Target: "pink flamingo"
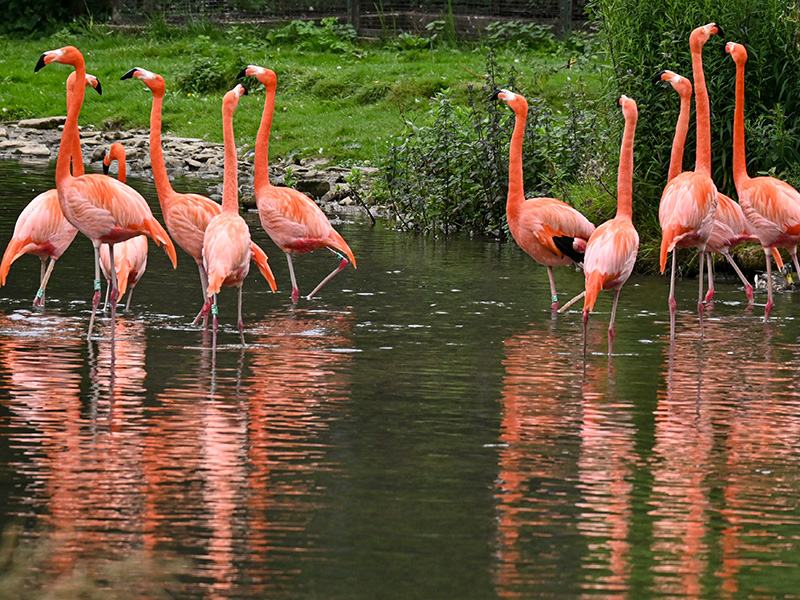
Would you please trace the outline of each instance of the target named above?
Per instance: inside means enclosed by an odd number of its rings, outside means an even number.
[[[546,197],[526,199],[523,185],[522,148],[528,110],[528,104],[524,96],[502,89],[494,98],[506,101],[515,113],[515,126],[511,141],[509,160],[509,185],[506,209],[509,228],[516,243],[538,263],[546,266],[550,285],[553,312],[558,309],[558,299],[552,266],[582,263],[587,241],[595,230],[595,226],[579,212],[561,200]]]
[[[18,217],[12,237],[7,246],[0,264],[0,287],[5,285],[8,273],[12,264],[24,254],[32,254],[39,257],[41,261],[40,286],[33,300],[33,306],[45,306],[45,289],[57,261],[71,244],[77,234],[77,230],[64,217],[58,202],[58,194],[55,188],[37,195],[26,207]],[[85,173],[79,138],[73,149],[73,171],[76,176]],[[71,72],[67,81],[67,104],[73,103],[76,72]],[[93,87],[102,95],[102,86],[95,76],[86,73],[85,85]]]
[[[115,271],[119,288],[119,300],[124,296],[128,287],[130,287],[130,292],[126,303],[125,310],[129,310],[133,290],[143,275],[146,269],[148,250],[147,236],[137,236],[115,244],[113,267]],[[103,160],[103,170],[106,175],[113,161],[118,161],[118,178],[122,183],[126,182],[126,154],[122,143],[117,142],[112,145]],[[103,244],[100,248],[100,260],[101,268],[107,282],[104,310],[108,307],[109,295],[111,287],[111,271],[112,267],[109,246]]]
[[[711,235],[718,201],[718,193],[711,177],[710,128],[710,109],[701,63],[694,69],[697,110],[697,148],[695,171],[683,172],[671,178],[663,191],[659,208],[659,219],[662,230],[660,261],[661,272],[665,272],[668,253],[673,253],[670,283],[669,308],[672,323],[677,306],[674,295],[676,263],[676,247],[697,247],[700,253],[698,311],[701,317],[703,313],[703,272],[708,242]],[[700,34],[706,37],[717,31],[714,23],[694,31],[690,37],[694,66],[701,60],[701,54],[694,49],[699,45],[701,51]]]
[[[292,302],[298,302],[299,292],[293,267],[292,254],[305,254],[318,249],[326,248],[341,258],[339,265],[314,288],[307,298],[311,299],[322,287],[350,263],[356,268],[356,260],[349,246],[339,233],[334,230],[326,216],[311,198],[292,188],[272,186],[269,179],[268,155],[270,131],[273,118],[277,81],[276,74],[272,70],[249,64],[237,77],[253,76],[266,87],[265,104],[255,146],[254,177],[255,193],[261,224],[275,244],[286,254],[292,283]]]
[[[635,101],[623,95],[619,100],[625,120],[625,126],[621,148],[618,175],[618,197],[616,217],[598,226],[587,242],[584,261],[585,279],[585,298],[583,312],[584,351],[589,315],[601,290],[606,289],[615,291],[608,331],[609,354],[614,336],[613,328],[620,291],[632,272],[638,251],[639,236],[632,222],[632,197],[633,145],[638,114],[638,108]]]
[[[753,303],[753,288],[730,254],[730,249],[744,242],[757,240],[756,236],[751,232],[740,206],[728,196],[718,192],[718,203],[712,230],[707,246],[708,250],[707,261],[709,285],[705,298],[705,302],[711,302],[714,295],[714,288],[711,252],[715,252],[725,257],[743,283],[749,303]],[[672,148],[668,179],[670,181],[681,172],[683,155],[689,124],[689,117],[692,89],[691,81],[669,70],[660,72],[657,79],[669,83],[678,93],[681,99],[680,111]],[[779,268],[783,268],[783,262],[777,250],[772,249]]]
[[[223,286],[238,286],[238,326],[243,347],[245,343],[243,331],[242,304],[242,285],[249,271],[249,265],[251,258],[251,240],[248,225],[238,212],[238,167],[233,127],[233,116],[241,96],[247,93],[244,87],[238,84],[224,95],[222,107],[224,150],[224,170],[222,211],[210,221],[206,229],[203,244],[203,263],[209,279],[207,294],[212,300],[211,311],[213,322],[213,336],[212,349],[216,349],[216,338],[218,326],[217,295]]]
[[[153,96],[150,121],[150,149],[152,170],[162,212],[167,230],[176,243],[196,261],[200,275],[203,298],[203,309],[196,318],[195,322],[202,316],[206,322],[210,306],[207,295],[208,279],[203,262],[203,240],[206,228],[211,220],[221,212],[221,206],[206,196],[194,193],[179,193],[172,188],[166,168],[162,145],[162,110],[165,91],[165,82],[162,76],[142,68],[136,67],[121,76],[123,80],[133,78],[142,81],[151,91]],[[268,263],[266,253],[252,241],[251,250],[252,259],[268,282],[273,293],[276,291],[276,283]]]
[[[85,87],[76,86],[75,100],[68,108],[67,118],[62,135],[56,167],[56,184],[60,206],[67,220],[92,241],[95,252],[95,286],[88,335],[90,340],[100,295],[99,247],[102,243],[112,246],[110,253],[113,258],[113,244],[138,235],[147,235],[166,250],[174,268],[177,264],[174,246],[166,232],[154,217],[144,198],[132,188],[113,178],[100,174],[91,174],[74,177],[69,170],[70,150],[79,141],[78,119],[84,98]],[[85,77],[85,61],[79,50],[71,45],[42,54],[35,68],[36,72],[53,61],[74,67],[79,82]],[[112,315],[112,340],[116,318],[117,283],[115,275],[112,269],[111,311]]]
[[[765,249],[768,290],[768,299],[764,316],[766,322],[773,305],[773,297],[770,252],[774,248],[785,247],[791,255],[796,271],[800,272],[797,256],[797,245],[800,240],[800,194],[790,185],[776,178],[766,176],[750,178],[747,172],[745,150],[744,109],[744,74],[747,57],[747,51],[743,45],[728,41],[725,48],[736,64],[735,105],[733,132],[733,162],[734,182],[743,212],[760,242]]]

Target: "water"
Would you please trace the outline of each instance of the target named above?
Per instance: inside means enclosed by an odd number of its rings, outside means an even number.
[[[77,597],[94,593],[106,598],[690,598],[798,598],[797,570],[800,565],[800,398],[798,394],[798,301],[793,294],[779,294],[770,324],[762,323],[763,305],[747,311],[739,285],[721,282],[702,334],[695,311],[696,281],[679,282],[677,340],[668,342],[667,279],[633,277],[622,291],[612,357],[607,357],[606,332],[611,296],[604,292],[590,321],[587,356],[583,359],[580,312],[551,317],[546,273],[512,244],[462,237],[446,240],[402,234],[351,216],[337,225],[360,262],[335,278],[314,301],[291,304],[286,261],[266,237],[254,213],[247,215],[254,237],[269,253],[280,291],[274,296],[254,268],[244,287],[246,349],[239,348],[234,291],[222,291],[219,348],[212,358],[208,334],[189,324],[201,301],[196,267],[180,252],[177,272],[152,244],[147,272],[134,293],[131,312],[120,315],[113,362],[106,316],[99,320],[98,340],[85,342],[91,292],[91,246],[79,236],[55,269],[44,312],[30,308],[38,280],[38,260],[26,256],[15,263],[0,296],[0,516],[5,531],[0,549],[0,597]],[[52,168],[0,161],[0,243],[5,246],[18,212],[35,194],[52,185]],[[307,293],[337,262],[319,251],[296,261],[301,290]],[[582,276],[563,267],[556,275],[563,298],[582,290]],[[133,182],[150,199],[156,198],[152,185]],[[4,548],[18,544],[11,563]]]

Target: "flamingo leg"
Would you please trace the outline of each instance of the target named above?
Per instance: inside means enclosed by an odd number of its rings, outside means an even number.
[[[798,259],[796,249],[796,247],[791,247],[787,249],[789,250],[792,257],[792,258],[796,273],[800,274],[800,264],[798,264]]]
[[[584,359],[586,358],[587,344],[587,335],[589,315],[589,311],[586,309],[584,309],[582,314],[583,326],[583,351]]]
[[[108,279],[107,281],[107,285],[104,300],[103,312],[105,312],[108,308],[109,302],[109,298],[111,287],[111,283]]]
[[[608,331],[608,354],[611,355],[612,351],[612,347],[614,336],[614,328],[615,316],[619,297],[621,288],[617,288],[615,292],[609,324]]]
[[[212,302],[210,311],[212,316],[212,352],[215,353],[216,349],[217,334],[218,326],[218,310],[216,294],[214,294],[210,300]]]
[[[773,289],[771,273],[771,258],[769,249],[765,248],[766,260],[767,285],[768,295],[768,300],[765,308],[764,321],[768,321],[769,314],[773,306]]]
[[[40,281],[40,287],[34,300],[34,306],[45,307],[45,292],[47,284],[54,268],[56,262],[56,258],[51,258],[46,271],[44,271],[44,260],[42,261],[43,275]]]
[[[711,251],[706,253],[706,258],[708,274],[708,289],[705,298],[705,302],[709,303],[713,301],[714,293],[714,280],[712,259],[712,255]]]
[[[705,260],[705,251],[701,249],[699,255],[699,283],[698,306],[698,315],[702,318],[704,311],[703,283]]]
[[[675,300],[675,287],[676,265],[676,258],[677,248],[673,249],[672,262],[670,280],[670,290],[668,303],[671,316],[676,312],[677,304]]]
[[[549,280],[551,295],[551,308],[554,313],[558,310],[558,300],[555,282],[553,270],[552,266],[547,266],[547,271]]]
[[[307,297],[309,300],[329,281],[336,275],[343,270],[344,270],[349,263],[346,259],[342,258],[339,264],[336,269],[335,269],[318,284]],[[557,309],[557,303],[556,306]]]
[[[129,290],[128,291],[128,296],[125,307],[125,312],[128,312],[130,307],[133,290],[135,286],[131,286]]]
[[[112,287],[110,295],[111,311],[111,334],[112,348],[115,338],[117,304],[119,290],[116,269],[113,267],[114,263],[114,244],[109,244],[109,254],[111,267],[111,287]]]
[[[99,304],[101,287],[99,251],[99,242],[93,242],[94,251],[95,267],[94,292],[92,303],[92,311],[88,329],[87,340],[91,339],[97,308]]]
[[[206,271],[202,263],[198,263],[198,268],[200,274],[203,298],[203,305],[200,311],[191,324],[194,325],[203,317],[203,328],[208,329],[208,316],[211,305],[207,293],[208,283],[208,279]]]
[[[244,329],[242,313],[242,286],[239,286],[238,289],[238,328],[240,333],[241,341],[243,348],[245,345],[245,341],[243,331]]]
[[[722,255],[724,255],[743,283],[745,287],[745,291],[748,299],[748,305],[752,305],[754,301],[753,286],[749,282],[728,251]]]
[[[292,286],[292,295],[291,293],[292,302],[296,303],[299,299],[299,290],[297,284],[292,261],[291,254],[286,253],[289,269]]]

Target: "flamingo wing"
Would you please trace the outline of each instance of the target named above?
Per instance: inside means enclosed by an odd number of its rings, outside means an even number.
[[[168,204],[164,211],[164,215],[166,226],[175,242],[199,264],[202,264],[202,257],[203,241],[206,229],[211,220],[222,212],[221,205],[206,197],[198,194],[179,194],[176,202]]]
[[[275,293],[277,289],[275,279],[268,262],[268,258],[265,252],[258,245],[251,241],[251,258],[253,262],[255,262],[259,270],[267,281],[273,293]]]
[[[587,245],[584,262],[584,268],[588,277],[590,273],[597,273],[601,275],[603,283],[603,289],[612,289],[621,285],[630,275],[633,269],[638,251],[639,241],[638,233],[631,224],[621,220],[613,219],[599,226]]]
[[[787,238],[800,236],[800,195],[792,186],[772,177],[759,177],[750,180],[747,186],[743,187],[739,194],[741,206],[745,216],[763,245],[770,246],[786,243]],[[788,243],[798,243],[796,240]]]
[[[540,263],[553,265],[566,264],[573,262],[581,262],[585,243],[595,230],[594,225],[579,212],[561,200],[545,197],[528,199],[522,204],[518,213],[509,213],[509,225],[512,235],[519,246]]]
[[[223,285],[240,285],[249,271],[251,244],[250,234],[246,222],[236,213],[222,213],[211,221],[206,230],[203,248],[203,261],[208,277],[209,284],[207,290],[209,296],[218,293]]]

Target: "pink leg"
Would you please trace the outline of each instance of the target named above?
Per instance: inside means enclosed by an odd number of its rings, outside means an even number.
[[[746,294],[748,299],[748,305],[753,304],[754,300],[753,287],[749,282],[742,272],[728,251],[723,254],[737,274],[744,285]]]
[[[101,284],[100,273],[99,250],[99,242],[93,242],[94,250],[95,265],[94,294],[92,304],[92,311],[88,329],[87,340],[90,340],[92,335],[95,318],[100,299]]]
[[[208,324],[208,316],[211,304],[207,296],[208,280],[206,271],[202,263],[198,263],[199,274],[200,274],[203,299],[203,306],[198,314],[193,321],[191,325],[195,325],[202,316],[203,319],[203,328],[207,330]]]
[[[340,262],[336,269],[335,269],[318,284],[307,297],[309,300],[331,279],[340,272],[345,269],[349,262],[343,258]]]
[[[705,260],[705,251],[700,249],[699,258],[699,283],[698,306],[698,315],[702,318],[704,312],[703,295],[703,283]]]
[[[294,303],[298,302],[299,298],[299,291],[296,280],[291,255],[292,254],[286,253],[290,274],[291,281],[292,285],[292,291],[291,298]]]
[[[111,274],[111,282],[112,290],[110,295],[111,311],[111,332],[112,348],[115,338],[115,329],[117,306],[117,302],[119,295],[118,278],[117,280],[116,268],[110,268]],[[114,266],[114,244],[109,244],[109,254],[110,264]]]
[[[553,270],[552,266],[547,266],[547,271],[549,280],[551,295],[551,308],[554,313],[558,310],[558,300]]]
[[[55,259],[51,258],[49,266],[45,270],[46,259],[42,258],[41,261],[41,265],[40,286],[34,299],[33,304],[34,307],[44,307],[45,303],[45,292],[46,286],[55,264]]]
[[[705,302],[709,303],[713,301],[714,293],[714,279],[713,274],[712,253],[707,251],[706,256],[708,274],[708,289],[705,298]]]
[[[238,326],[240,334],[242,346],[245,347],[245,341],[243,331],[244,329],[242,313],[242,286],[240,285],[238,289]]]
[[[771,270],[771,254],[770,250],[765,248],[766,260],[768,299],[764,316],[764,321],[767,322],[769,317],[770,312],[773,306],[773,295]]]
[[[218,307],[216,301],[216,295],[215,293],[211,299],[210,298],[211,303],[212,327],[212,352],[215,353],[216,349],[217,334],[218,326]]]
[[[612,347],[614,336],[614,328],[615,316],[619,297],[621,288],[617,288],[615,291],[608,331],[608,354],[611,355],[612,351]]]

